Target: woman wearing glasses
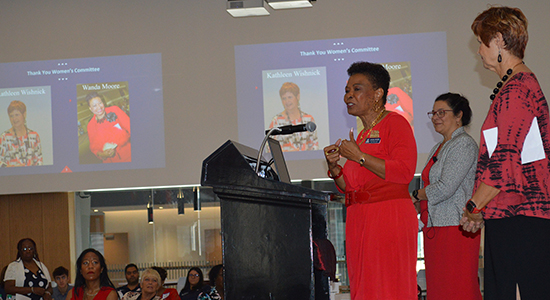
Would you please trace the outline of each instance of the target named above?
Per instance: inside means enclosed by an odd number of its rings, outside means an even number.
[[[39,259],[36,247],[36,243],[30,238],[24,238],[19,241],[17,247],[17,256],[16,260],[8,265],[4,279],[6,293],[16,295],[16,300],[21,300],[25,299],[29,300],[51,300],[52,290],[50,273],[46,267]]]
[[[477,144],[472,137],[465,132],[464,127],[470,123],[472,112],[467,99],[459,94],[447,93],[437,97],[433,106],[433,111],[428,113],[436,132],[443,136],[443,140],[432,148],[427,162],[421,176],[421,189],[413,191],[412,199],[417,210],[421,215],[421,221],[425,225],[423,229],[427,292],[428,299],[482,299],[477,278],[480,241],[479,233],[465,232],[459,224],[465,204],[472,194],[474,184],[478,150]]]
[[[180,295],[181,300],[196,300],[198,296],[202,291],[203,287],[205,286],[204,281],[204,277],[202,272],[200,268],[196,267],[192,267],[189,271],[187,277],[185,285],[181,291],[179,295]]]

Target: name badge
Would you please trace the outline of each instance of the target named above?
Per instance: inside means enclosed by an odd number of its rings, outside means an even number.
[[[381,140],[380,138],[368,138],[365,140],[365,144],[379,144]]]

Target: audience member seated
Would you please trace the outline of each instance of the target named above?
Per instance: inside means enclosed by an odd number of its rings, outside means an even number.
[[[215,300],[224,299],[224,293],[223,270],[223,266],[224,265],[220,264],[215,266],[210,270],[209,275],[210,284],[214,284],[214,286],[200,293],[198,297],[199,300]]]
[[[53,274],[54,280],[56,282],[57,286],[53,288],[52,296],[54,300],[66,300],[66,297],[73,287],[69,283],[69,278],[68,269],[62,266],[60,266],[54,270],[52,274]]]
[[[159,274],[155,269],[149,268],[142,272],[140,287],[141,285],[141,292],[131,291],[127,293],[123,296],[122,300],[158,300],[162,299],[156,294],[161,286],[161,278]]]
[[[207,291],[209,290],[209,286],[204,284],[204,278],[201,269],[197,267],[193,267],[188,272],[185,285],[181,291],[179,295],[182,300],[195,300],[199,297],[197,296],[203,291],[203,287]]]
[[[24,238],[19,241],[17,245],[17,257],[15,261],[9,264],[4,279],[5,293],[15,295],[17,299],[44,300],[51,300],[52,291],[50,273],[46,267],[39,259],[36,244],[31,238]]]
[[[125,275],[127,282],[127,284],[116,289],[119,295],[119,298],[122,298],[126,293],[131,291],[134,292],[141,292],[141,290],[139,282],[140,277],[138,268],[135,264],[131,263],[125,267]]]
[[[157,294],[161,299],[166,300],[179,300],[179,296],[177,290],[173,288],[165,288],[164,285],[165,281],[167,277],[167,272],[164,268],[155,266],[151,268],[155,270],[159,273],[161,279],[160,284],[159,291],[158,289]]]
[[[118,296],[114,286],[108,276],[108,270],[103,255],[97,250],[89,248],[83,251],[81,255],[78,257],[76,266],[77,268],[75,283],[72,294],[71,300],[118,300]]]

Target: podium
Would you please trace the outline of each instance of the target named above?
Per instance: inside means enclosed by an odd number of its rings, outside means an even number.
[[[330,199],[328,194],[310,189],[260,177],[253,170],[250,163],[256,160],[258,151],[232,141],[228,141],[203,161],[201,185],[212,187],[215,194],[220,198],[224,272],[224,291],[226,300],[247,299],[285,300],[290,299],[329,299],[328,280],[319,270],[314,271],[313,258],[313,239],[327,239],[327,214],[326,205]]]

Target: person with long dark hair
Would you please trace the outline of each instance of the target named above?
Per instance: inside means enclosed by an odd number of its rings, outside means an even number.
[[[50,274],[46,266],[40,260],[37,251],[36,243],[30,238],[24,238],[19,241],[17,245],[17,256],[15,261],[9,264],[4,279],[6,294],[15,294],[17,300],[23,299],[40,300],[51,300],[52,291]]]
[[[95,249],[90,248],[83,251],[82,254],[78,257],[76,265],[77,272],[71,300],[118,300],[118,295],[113,284],[109,278],[107,266],[103,255]]]
[[[203,287],[205,286],[204,281],[204,277],[202,272],[200,268],[196,267],[192,267],[188,272],[185,284],[179,295],[182,300],[195,300],[202,291]]]

